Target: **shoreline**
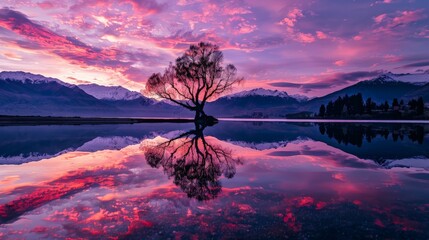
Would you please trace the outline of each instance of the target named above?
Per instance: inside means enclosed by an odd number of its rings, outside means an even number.
[[[0,126],[33,125],[92,125],[115,124],[128,124],[151,123],[192,123],[195,121],[191,118],[182,118],[142,117],[129,117],[131,118],[123,117],[70,117],[36,116],[10,116],[0,115]],[[429,124],[429,120],[397,120],[393,119],[389,120],[385,119],[381,120],[372,119],[280,119],[268,119],[246,118],[219,118],[219,121],[228,122],[269,122],[304,123],[406,123]]]
[[[310,118],[304,119],[267,119],[239,118],[219,118],[219,121],[235,121],[240,122],[238,121],[245,122],[279,122],[302,123],[410,123],[429,124],[429,120],[399,120],[391,119],[393,120],[385,119],[315,119],[308,119]]]
[[[150,123],[191,123],[195,121],[193,119],[183,118],[125,118],[103,117],[70,117],[36,116],[8,116],[0,115],[0,126],[27,125],[90,125],[113,124],[127,124]]]

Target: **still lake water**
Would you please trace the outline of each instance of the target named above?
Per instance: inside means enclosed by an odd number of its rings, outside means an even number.
[[[287,238],[310,239],[429,239],[429,124],[323,123],[222,122],[212,127],[197,130],[193,124],[86,125],[76,126],[0,126],[0,239],[64,239],[106,239],[110,238],[129,239],[204,239],[211,238],[234,239],[282,239]]]

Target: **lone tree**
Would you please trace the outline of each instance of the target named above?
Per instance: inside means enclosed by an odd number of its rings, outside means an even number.
[[[146,86],[146,91],[159,97],[175,103],[185,108],[195,112],[195,121],[199,123],[206,124],[217,121],[214,117],[207,116],[204,110],[207,101],[215,98],[232,89],[233,86],[244,79],[237,76],[237,70],[234,65],[230,64],[223,66],[223,55],[218,46],[210,43],[202,42],[196,45],[191,45],[187,51],[181,56],[177,58],[175,64],[170,64],[163,74],[159,73],[154,73],[148,80]]]

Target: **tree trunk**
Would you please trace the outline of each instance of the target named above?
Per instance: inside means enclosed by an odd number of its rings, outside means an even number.
[[[197,109],[196,111],[194,120],[196,121],[200,120],[203,116],[204,115],[206,114],[200,109]]]
[[[210,126],[215,124],[219,121],[217,119],[211,116],[207,116],[203,109],[196,109],[196,111],[194,121],[198,124],[200,124],[204,126]]]

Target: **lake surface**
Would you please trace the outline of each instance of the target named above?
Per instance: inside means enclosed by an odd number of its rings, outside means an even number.
[[[0,239],[64,239],[117,239],[282,239],[287,238],[310,239],[429,239],[429,227],[429,124],[411,123],[345,123],[227,122],[222,121],[217,125],[203,129],[187,124],[84,125],[78,126],[0,126]]]

